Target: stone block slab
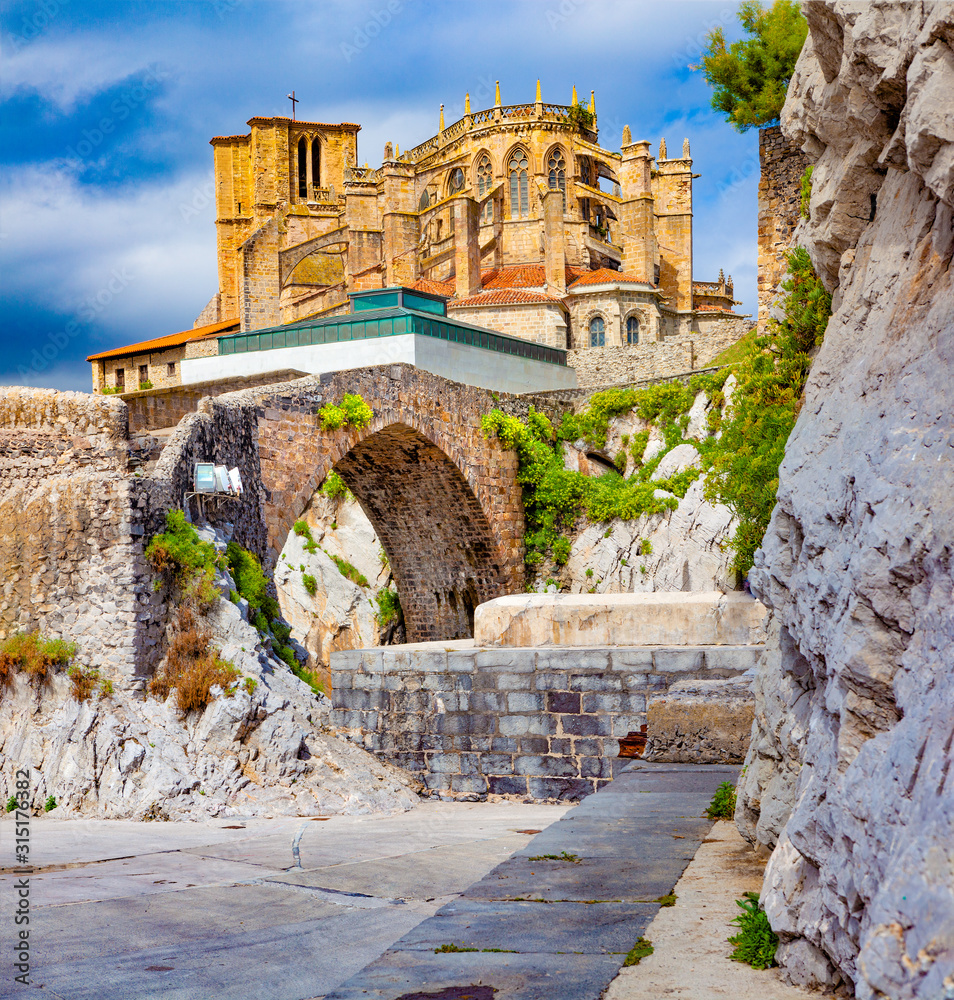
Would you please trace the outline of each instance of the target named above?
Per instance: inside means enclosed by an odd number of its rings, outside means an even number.
[[[666,592],[631,594],[519,594],[498,598],[478,606],[475,613],[475,645],[526,647],[567,646],[704,645],[758,643],[764,641],[764,607],[752,597],[741,592],[681,593]]]

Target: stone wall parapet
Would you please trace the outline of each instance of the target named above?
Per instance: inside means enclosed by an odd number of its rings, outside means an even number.
[[[648,698],[680,680],[736,677],[755,667],[762,645],[550,647],[544,649],[482,646],[462,641],[335,652],[331,658],[334,716],[339,732],[383,759],[416,773],[430,794],[445,798],[481,799],[498,794],[537,800],[580,799],[607,783],[627,761],[619,758],[619,739],[645,725]]]

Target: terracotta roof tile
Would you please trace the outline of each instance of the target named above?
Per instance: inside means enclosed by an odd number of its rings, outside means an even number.
[[[451,297],[455,294],[455,283],[451,281],[444,282],[427,279],[420,279],[409,287],[415,290],[436,295]]]
[[[543,287],[546,282],[546,276],[545,267],[541,265],[523,265],[493,269],[482,273],[481,278],[482,287],[488,290],[514,288]]]
[[[239,326],[239,320],[236,318],[200,327],[118,348],[88,356],[87,361],[99,360],[151,352],[181,345],[191,341],[198,340],[217,335]]]
[[[579,277],[575,279],[570,287],[624,282],[633,283],[648,284],[636,276],[606,268],[581,272]]]
[[[492,306],[536,303],[545,304],[562,304],[563,300],[557,296],[548,295],[544,293],[513,288],[492,289],[464,299],[448,302],[448,310],[466,306]]]

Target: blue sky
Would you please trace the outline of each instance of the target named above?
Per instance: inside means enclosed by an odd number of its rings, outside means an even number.
[[[710,0],[371,0],[200,0],[117,2],[90,0],[3,0],[0,29],[0,383],[89,390],[88,353],[188,328],[216,289],[214,206],[211,196],[212,135],[245,133],[248,118],[290,113],[285,95],[295,88],[300,119],[360,122],[359,160],[377,166],[388,138],[406,149],[435,134],[442,102],[447,125],[462,114],[464,93],[470,91],[473,111],[493,105],[493,82],[499,79],[503,104],[532,101],[539,76],[544,101],[568,104],[574,83],[583,100],[595,89],[601,145],[618,150],[623,126],[629,123],[634,139],[666,137],[671,151],[689,136],[696,173],[694,235],[696,280],[714,280],[720,267],[733,276],[745,312],[756,311],[757,133],[738,134],[709,108],[710,92],[701,75],[690,71],[712,26],[723,25],[731,38],[738,37],[737,4]]]

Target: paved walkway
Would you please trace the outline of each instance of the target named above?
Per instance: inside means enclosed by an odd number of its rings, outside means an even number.
[[[624,958],[660,908],[656,899],[670,893],[713,824],[701,817],[719,782],[736,778],[737,767],[656,765],[639,762],[629,766],[612,784],[588,798],[440,910],[399,939],[383,955],[324,998],[332,1000],[597,1000],[619,971]]]
[[[502,802],[477,804],[425,802],[410,812],[393,816],[335,817],[325,820],[232,818],[208,823],[139,823],[116,821],[60,821],[47,816],[32,820],[31,939],[32,979],[45,996],[67,1000],[129,1000],[136,997],[169,1000],[303,1000],[332,990],[382,954],[390,945],[532,839],[522,830],[544,830],[569,807]],[[0,871],[0,944],[7,949],[12,940],[15,900],[13,875]],[[35,990],[14,983],[9,959],[0,964],[0,998],[36,996]],[[0,821],[0,866],[12,866],[13,820],[8,817]]]
[[[728,958],[733,949],[726,939],[739,930],[731,921],[741,912],[735,902],[746,892],[760,892],[766,862],[742,838],[732,821],[719,821],[713,827],[676,886],[676,905],[661,909],[645,933],[655,950],[635,966],[622,969],[603,1000],[835,1000],[830,993],[813,992],[784,983],[778,968],[757,970]]]
[[[111,1000],[146,997],[167,1000],[356,1000],[410,1000],[420,995],[437,1000],[597,1000],[659,908],[655,900],[671,890],[712,825],[700,816],[719,782],[735,777],[735,768],[634,764],[600,792],[572,808],[507,802],[474,804],[426,802],[409,813],[390,817],[333,817],[327,820],[225,820],[201,824],[33,820],[32,979],[48,996],[71,1000]],[[0,871],[0,909],[13,912],[13,878]],[[11,865],[12,821],[0,822],[4,866]],[[0,997],[26,996],[30,989],[0,977]]]

